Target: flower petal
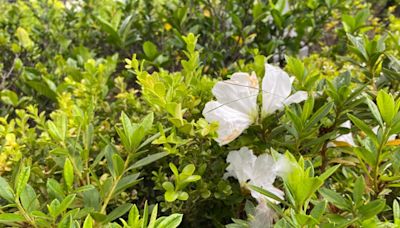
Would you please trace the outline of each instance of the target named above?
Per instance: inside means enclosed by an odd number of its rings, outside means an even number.
[[[265,75],[263,79],[262,86],[262,97],[263,101],[262,114],[263,117],[274,112],[279,109],[283,108],[283,103],[290,94],[292,88],[290,79],[287,73],[278,67],[269,64],[265,64]]]
[[[265,154],[261,154],[263,155],[258,156],[254,164],[252,177],[253,183],[257,186],[263,186],[272,185],[275,180],[276,176],[276,174],[273,170],[274,164],[274,160],[271,155]]]
[[[275,174],[280,177],[285,179],[293,170],[295,166],[285,155],[281,154],[280,154],[276,161],[275,160],[273,171],[274,169]]]
[[[274,187],[273,184],[276,178],[276,167],[274,159],[270,155],[266,154],[261,154],[263,155],[258,156],[254,164],[253,170],[251,178],[250,184],[260,187],[270,192],[283,199],[284,193],[280,190]],[[272,202],[275,202],[275,200],[270,199],[261,194],[257,192],[252,190],[251,192],[252,196],[258,200],[266,198]]]
[[[229,165],[226,169],[227,173],[226,172],[225,177],[230,177],[230,176],[234,177],[239,180],[239,183],[243,184],[247,182],[252,176],[253,168],[253,166],[257,158],[253,153],[251,149],[250,151],[247,147],[242,147],[241,149],[237,151],[233,151],[229,152],[229,153],[226,160]]]
[[[215,140],[221,145],[224,145],[232,141],[238,137],[242,132],[250,126],[253,122],[248,115],[236,110],[229,107],[216,101],[211,101],[206,104],[202,114],[209,123],[214,122],[218,122],[219,126],[217,132],[219,137]]]
[[[285,105],[289,105],[295,103],[299,103],[307,99],[308,95],[306,91],[299,91],[294,94],[288,97],[284,102]]]
[[[268,207],[265,202],[262,202],[258,204],[258,205],[255,209],[254,218],[251,222],[250,224],[250,228],[258,228],[273,227],[273,222],[275,217],[277,216],[274,210]]]
[[[215,85],[212,91],[218,102],[238,111],[239,111],[248,115],[255,119],[257,116],[257,96],[259,92],[259,85],[257,77],[253,72],[251,76],[247,73],[240,72],[232,75],[231,79],[219,82]]]
[[[333,142],[328,143],[328,147],[351,147],[356,145],[354,141],[352,133],[350,131],[350,133],[338,136]],[[348,120],[340,125],[340,127],[351,129],[351,122]]]

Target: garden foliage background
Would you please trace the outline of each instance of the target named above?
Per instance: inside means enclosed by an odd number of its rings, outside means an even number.
[[[399,193],[400,181],[400,98],[400,12],[399,1],[335,0],[276,1],[252,0],[158,0],[150,1],[132,0],[70,1],[48,0],[10,1],[0,0],[0,223],[5,226],[24,227],[175,227],[268,227],[272,221],[276,227],[400,227]],[[283,69],[294,79],[292,91],[306,91],[308,98],[304,101],[285,106],[266,116],[259,117],[238,137],[225,145],[217,144],[219,124],[206,118],[207,113],[202,113],[206,103],[214,99],[212,89],[217,82],[229,79],[234,72],[254,72],[260,82],[271,74],[265,66],[266,61]],[[285,195],[275,196],[271,191],[234,175],[227,177],[228,153],[252,149],[255,155],[270,154],[276,159],[284,155],[292,167],[292,171],[270,182]],[[263,176],[272,175],[266,164]],[[260,204],[269,210],[259,215]],[[253,198],[257,192],[263,200]],[[246,171],[250,167],[238,167]]]

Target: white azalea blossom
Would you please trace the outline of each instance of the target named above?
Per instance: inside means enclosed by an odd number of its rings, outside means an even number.
[[[257,98],[260,90],[258,79],[254,72],[250,75],[247,73],[240,72],[232,75],[231,79],[219,82],[213,87],[212,92],[216,98],[216,101],[211,101],[206,104],[202,114],[208,122],[219,122],[219,127],[217,131],[218,137],[216,140],[221,146],[229,143],[239,136],[243,131],[256,121],[259,115],[258,111]],[[284,108],[287,105],[304,101],[307,97],[307,92],[303,91],[299,91],[292,95],[290,95],[292,88],[292,83],[294,78],[290,78],[288,74],[278,67],[273,66],[269,64],[265,64],[265,74],[262,83],[262,118]]]
[[[246,147],[243,147],[239,150],[230,152],[227,157],[227,162],[229,165],[226,169],[225,178],[230,177],[235,177],[239,182],[241,186],[246,187],[247,184],[257,186],[267,190],[279,197],[283,199],[284,193],[279,189],[273,186],[276,176],[286,175],[290,170],[290,163],[283,154],[276,162],[271,155],[263,154],[257,157],[252,153],[254,152]],[[252,196],[259,202],[264,201],[267,197],[255,191],[251,190]],[[269,201],[274,202],[274,200],[268,198]]]
[[[273,227],[273,221],[276,216],[276,215],[275,211],[266,205],[266,203],[259,203],[255,209],[255,211],[253,219],[250,224],[250,227],[253,228],[266,228]]]
[[[292,89],[292,85],[294,78],[290,78],[288,74],[284,71],[278,67],[269,64],[265,64],[265,73],[262,84],[263,95],[262,98],[263,98],[262,105],[263,103],[262,112],[262,117],[264,117],[275,112],[275,111],[283,109],[285,105],[289,105],[294,103],[298,103],[307,99],[307,92],[303,91],[299,91],[292,95],[290,95]]]
[[[246,187],[248,184],[260,187],[272,193],[283,200],[284,192],[273,186],[273,184],[277,176],[284,176],[289,174],[291,165],[290,161],[283,155],[276,161],[269,154],[263,154],[257,157],[252,153],[254,152],[246,147],[243,147],[239,150],[230,152],[227,157],[227,162],[229,165],[226,170],[225,178],[231,176],[237,178],[242,187]],[[275,214],[273,210],[268,207],[266,203],[267,200],[273,203],[278,203],[277,201],[250,189],[252,197],[256,199],[258,203],[253,220],[250,225],[255,228],[262,227],[271,227],[273,220]]]

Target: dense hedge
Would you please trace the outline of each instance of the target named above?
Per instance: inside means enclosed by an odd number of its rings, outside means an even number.
[[[400,180],[400,2],[396,0],[379,1],[355,0],[226,0],[156,0],[152,1],[132,0],[44,0],[10,1],[0,0],[0,226],[10,227],[185,227],[400,227],[399,187]]]

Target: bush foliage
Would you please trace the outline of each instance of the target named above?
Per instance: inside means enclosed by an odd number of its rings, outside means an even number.
[[[365,0],[227,0],[153,1],[131,0],[22,0],[12,1],[0,0],[0,198],[0,227],[166,227],[400,227],[400,137],[400,5],[398,0],[371,1]]]

